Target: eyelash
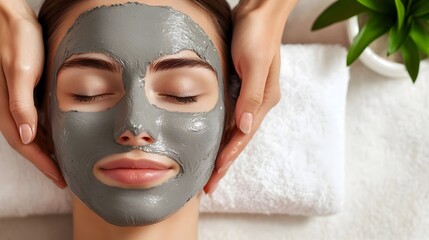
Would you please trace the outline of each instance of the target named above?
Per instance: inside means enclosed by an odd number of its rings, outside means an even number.
[[[107,95],[105,94],[100,94],[102,95],[88,96],[80,95],[76,95],[74,96],[74,100],[77,102],[86,103],[95,102],[93,101],[99,100],[105,97]],[[168,97],[166,98],[172,99],[180,103],[187,104],[193,103],[197,102],[197,96],[181,97],[176,96],[172,95],[163,94],[160,96]]]
[[[162,96],[163,96],[176,101],[180,103],[187,104],[193,103],[197,102],[197,96],[180,97],[172,95],[164,94],[159,95]]]
[[[76,95],[74,96],[74,100],[77,102],[86,103],[93,102],[100,99],[104,98],[107,94],[99,94],[101,95],[88,96],[80,95]]]

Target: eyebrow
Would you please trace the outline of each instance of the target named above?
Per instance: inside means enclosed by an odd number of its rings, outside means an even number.
[[[149,67],[150,71],[155,72],[159,71],[163,71],[181,68],[196,68],[198,67],[207,69],[215,73],[216,72],[212,66],[206,62],[200,59],[190,58],[169,58],[151,63]],[[69,68],[92,68],[114,72],[120,72],[122,67],[118,64],[112,63],[108,61],[102,59],[86,57],[79,57],[67,61],[62,65],[59,71]]]
[[[150,64],[149,69],[149,70],[153,72],[169,70],[181,68],[204,68],[216,73],[216,72],[212,66],[206,62],[200,59],[190,58],[168,58],[170,59],[159,60],[161,61],[156,61]]]
[[[113,63],[102,59],[86,57],[79,57],[69,60],[67,60],[61,67],[59,71],[69,68],[92,68],[96,69],[109,71],[114,72],[119,72],[122,70],[121,66],[117,63]]]

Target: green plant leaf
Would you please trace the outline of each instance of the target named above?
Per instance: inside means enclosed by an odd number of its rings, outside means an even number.
[[[351,65],[361,54],[368,45],[376,39],[385,33],[391,28],[393,24],[390,20],[386,20],[385,16],[381,15],[372,14],[369,18],[367,23],[363,26],[359,33],[354,40],[349,49],[347,60],[347,66]]]
[[[419,17],[418,18],[418,19],[427,20],[429,21],[429,14],[424,14],[426,15],[423,15]]]
[[[414,0],[406,0],[406,4],[405,2],[404,5],[407,5],[406,10],[407,16],[408,14],[409,13],[410,13],[413,1]]]
[[[395,0],[395,2],[397,14],[398,29],[400,30],[403,26],[403,25],[405,18],[405,8],[401,0]]]
[[[420,0],[422,1],[417,1],[413,4],[412,11],[411,10],[412,15],[416,17],[420,17],[424,15],[429,14],[429,1],[427,0]]]
[[[374,11],[382,13],[387,13],[390,11],[390,7],[392,7],[388,4],[389,2],[390,1],[376,0],[357,0],[359,3],[368,8]]]
[[[339,0],[331,5],[326,9],[321,14],[315,21],[312,27],[312,31],[318,30],[322,28],[326,27],[330,25],[347,19],[351,17],[359,14],[363,12],[368,9],[363,6],[354,0]]]
[[[424,26],[424,23],[416,21],[413,25],[410,32],[410,35],[413,41],[421,51],[425,53],[427,55],[429,55],[429,31],[428,26]]]
[[[402,56],[404,60],[404,63],[409,74],[414,84],[418,76],[420,64],[420,55],[417,47],[411,39],[409,37],[400,50]]]
[[[406,24],[405,26],[400,29],[396,26],[391,28],[389,33],[388,44],[387,54],[390,55],[398,51],[408,37],[411,29],[410,25]]]

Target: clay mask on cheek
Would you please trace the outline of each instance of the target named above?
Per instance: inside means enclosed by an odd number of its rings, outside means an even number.
[[[55,148],[55,155],[71,191],[94,212],[110,223],[119,226],[135,226],[152,224],[161,221],[178,210],[191,198],[201,191],[211,175],[222,135],[225,115],[224,96],[221,62],[213,43],[201,28],[190,17],[169,7],[157,7],[134,3],[97,8],[83,14],[79,17],[62,40],[55,57],[49,110],[51,114],[52,132]],[[147,68],[151,62],[163,56],[176,54],[183,50],[191,50],[215,69],[218,80],[218,99],[214,108],[208,112],[196,113],[173,112],[161,109],[149,103],[144,90],[144,81]],[[123,80],[125,95],[113,108],[100,112],[65,112],[60,109],[56,93],[57,72],[62,65],[72,54],[91,53],[104,53],[123,64]],[[167,156],[177,162],[181,169],[177,176],[156,187],[145,189],[130,189],[108,186],[97,180],[93,173],[93,167],[101,159],[113,154],[125,153],[136,150]],[[136,147],[123,145],[116,143],[117,136],[128,130],[137,136],[144,131],[148,133],[156,140],[152,144]]]

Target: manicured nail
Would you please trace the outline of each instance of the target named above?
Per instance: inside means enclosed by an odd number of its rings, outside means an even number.
[[[60,178],[54,174],[52,174],[48,172],[44,172],[45,175],[53,181],[58,182],[60,181]]]
[[[60,183],[62,182],[52,180],[52,181],[55,185],[61,189],[64,189],[66,187],[62,184],[64,183]]]
[[[64,189],[68,186],[63,182],[59,181],[60,182],[54,182],[59,188]]]
[[[222,173],[228,169],[232,163],[232,161],[228,162],[228,164],[222,167],[218,170],[218,174]]]
[[[59,185],[61,189],[63,189],[67,187],[67,182],[66,184],[65,180],[61,174],[60,180],[57,185]]]
[[[253,122],[253,114],[248,112],[246,112],[242,114],[240,121],[239,127],[242,132],[247,135],[248,134],[250,133]]]
[[[52,174],[48,173],[45,172],[45,175],[49,178],[50,178],[52,182],[58,186],[59,188],[64,189],[67,185],[66,186],[65,181],[62,176],[60,177],[56,176]]]
[[[19,131],[21,140],[23,144],[28,144],[30,143],[33,136],[33,132],[31,128],[28,124],[23,124],[19,126]]]

